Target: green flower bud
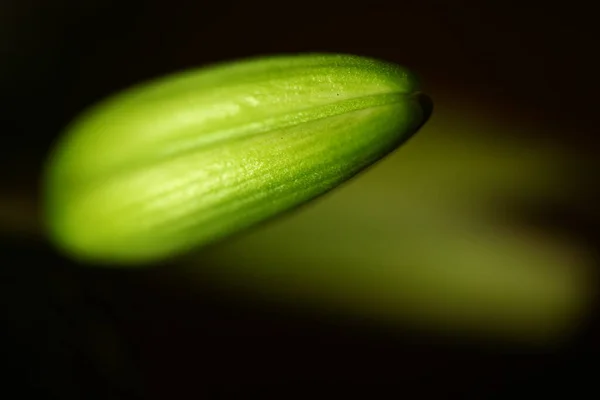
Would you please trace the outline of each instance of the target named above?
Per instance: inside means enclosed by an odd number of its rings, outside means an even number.
[[[380,61],[356,56],[312,54],[308,55],[271,57],[226,64],[178,74],[130,89],[101,103],[78,118],[66,131],[49,161],[44,182],[46,220],[50,235],[57,245],[74,258],[93,263],[142,264],[173,256],[222,238],[307,202],[339,185],[395,149],[425,122],[431,110],[430,101],[418,92],[415,77],[403,68]]]

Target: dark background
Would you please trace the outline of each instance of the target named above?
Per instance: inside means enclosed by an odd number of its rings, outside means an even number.
[[[357,396],[364,398],[504,398],[517,395],[541,397],[559,392],[577,399],[576,390],[599,391],[590,375],[598,368],[598,323],[582,327],[581,335],[559,349],[536,351],[526,348],[484,345],[458,339],[441,339],[408,332],[400,338],[354,321],[281,309],[272,304],[243,302],[207,286],[202,292],[189,293],[169,281],[164,269],[130,272],[89,270],[62,258],[51,249],[40,234],[37,211],[39,173],[47,151],[66,123],[79,111],[104,96],[132,84],[181,69],[247,56],[305,51],[345,52],[382,58],[408,66],[421,74],[427,94],[452,93],[458,101],[465,96],[531,119],[550,119],[563,133],[552,139],[593,160],[599,149],[595,123],[598,64],[595,60],[598,35],[594,12],[581,0],[553,4],[546,1],[371,1],[363,2],[293,1],[289,2],[227,1],[4,0],[0,5],[0,172],[3,216],[16,220],[15,231],[0,231],[2,326],[2,358],[9,374],[1,375],[6,398],[78,399],[295,397],[338,398]],[[598,241],[597,228],[588,216],[570,216],[563,221],[595,245]]]

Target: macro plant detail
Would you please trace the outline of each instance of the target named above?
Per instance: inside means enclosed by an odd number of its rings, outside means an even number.
[[[104,100],[81,115],[66,129],[48,161],[44,179],[45,217],[51,239],[69,256],[91,263],[141,265],[161,260],[211,243],[301,205],[335,188],[396,149],[425,123],[431,111],[431,102],[419,90],[416,78],[407,69],[383,61],[357,56],[333,54],[309,54],[258,58],[223,64],[176,74],[137,86]]]

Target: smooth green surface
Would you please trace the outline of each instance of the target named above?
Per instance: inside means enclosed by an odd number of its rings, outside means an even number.
[[[593,248],[556,226],[535,223],[525,211],[543,210],[564,203],[573,174],[568,169],[570,155],[561,144],[539,139],[552,136],[552,122],[519,120],[500,114],[494,105],[474,100],[460,104],[454,91],[436,91],[436,112],[421,132],[402,148],[356,179],[302,210],[215,246],[211,246],[186,260],[188,267],[181,271],[181,281],[199,282],[201,287],[222,285],[243,299],[261,297],[276,307],[307,307],[311,313],[330,312],[327,318],[346,314],[364,320],[395,324],[429,330],[437,334],[445,332],[542,344],[556,343],[577,331],[597,296],[597,272]]]
[[[45,183],[46,219],[51,238],[68,254],[83,261],[115,264],[142,264],[163,259],[217,240],[300,205],[332,189],[392,151],[417,130],[428,117],[413,76],[403,68],[380,61],[354,56],[323,54],[273,57],[231,63],[179,74],[137,87],[105,101],[84,114],[68,128],[49,161]]]

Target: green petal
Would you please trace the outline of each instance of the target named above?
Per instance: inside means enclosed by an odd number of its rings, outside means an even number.
[[[70,126],[50,159],[45,182],[47,227],[56,244],[73,257],[89,262],[137,264],[161,260],[220,239],[300,205],[334,188],[395,149],[421,126],[429,116],[430,104],[418,91],[415,78],[403,68],[376,60],[347,55],[304,55],[266,58],[221,65],[180,74],[137,87],[107,100],[84,114]]]

